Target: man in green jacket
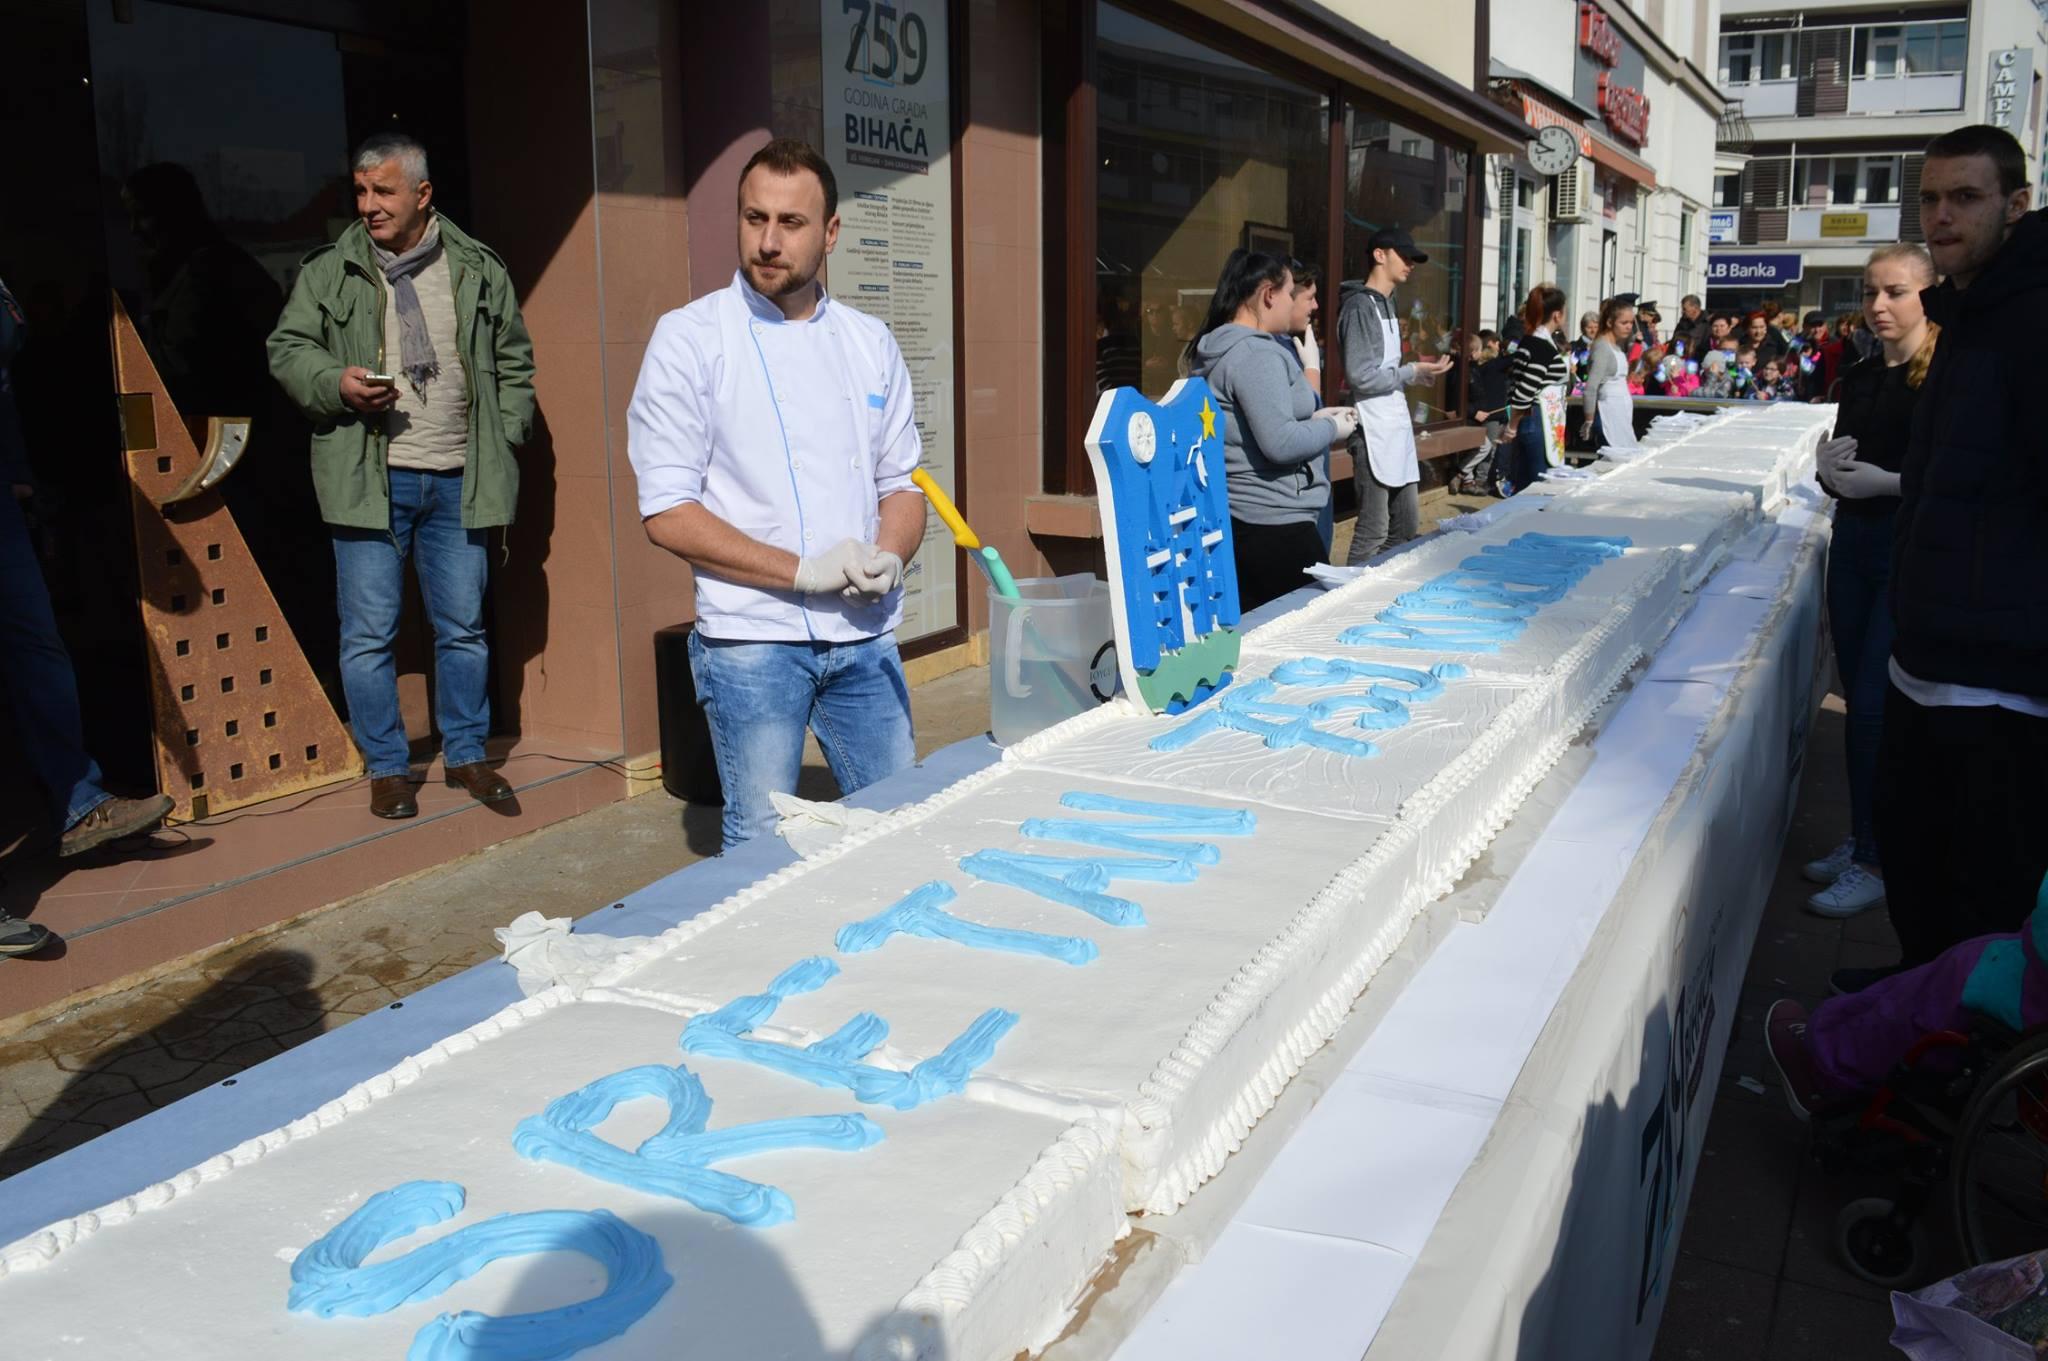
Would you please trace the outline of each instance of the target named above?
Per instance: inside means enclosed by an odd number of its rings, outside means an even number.
[[[484,741],[490,725],[482,600],[487,579],[486,533],[512,521],[519,477],[513,449],[528,438],[535,411],[532,349],[505,266],[498,256],[434,211],[425,150],[410,137],[387,133],[365,141],[352,160],[357,217],[336,243],[308,255],[268,348],[272,375],[314,425],[311,452],[316,490],[335,548],[341,627],[341,670],[352,729],[372,775],[371,811],[382,818],[415,816],[408,743],[398,705],[392,646],[398,625],[405,558],[413,555],[435,636],[435,703],[448,779],[485,803],[511,798],[511,787],[486,764]]]

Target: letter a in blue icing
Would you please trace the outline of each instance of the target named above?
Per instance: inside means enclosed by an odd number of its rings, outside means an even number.
[[[412,1181],[377,1194],[302,1252],[292,1264],[288,1308],[322,1318],[373,1316],[432,1299],[501,1258],[574,1251],[600,1265],[608,1275],[605,1290],[588,1301],[533,1313],[500,1317],[469,1311],[437,1316],[415,1335],[407,1361],[558,1361],[618,1336],[651,1311],[673,1283],[656,1240],[606,1211],[544,1211],[507,1214],[473,1224],[391,1260],[364,1267],[364,1259],[385,1245],[453,1217],[466,1203],[462,1186],[446,1182]]]
[[[993,927],[969,922],[944,911],[942,906],[957,899],[957,892],[945,882],[931,881],[914,890],[880,915],[841,927],[834,942],[844,953],[859,953],[879,948],[890,936],[901,933],[957,943],[979,949],[1039,955],[1073,965],[1086,965],[1098,956],[1097,946],[1083,938]]]
[[[882,1128],[861,1115],[817,1116],[770,1120],[706,1131],[712,1103],[698,1078],[685,1067],[641,1065],[603,1077],[550,1103],[542,1114],[522,1121],[513,1135],[516,1152],[531,1160],[557,1162],[587,1175],[651,1194],[677,1199],[744,1225],[762,1228],[794,1217],[790,1199],[781,1190],[711,1169],[710,1163],[781,1149],[814,1148],[848,1152],[870,1147],[884,1138]],[[663,1128],[630,1153],[593,1132],[623,1100],[657,1097],[669,1106],[669,1117]]]
[[[685,1052],[752,1063],[817,1085],[849,1089],[861,1103],[907,1110],[961,1090],[974,1071],[991,1057],[998,1041],[1017,1023],[1018,1015],[995,1007],[984,1012],[938,1054],[919,1063],[907,1072],[880,1068],[860,1062],[887,1038],[888,1024],[873,1012],[858,1013],[834,1034],[805,1048],[749,1038],[746,1033],[772,1016],[781,998],[813,990],[838,972],[837,966],[822,957],[812,957],[781,973],[765,993],[742,998],[687,1022],[680,1041]]]

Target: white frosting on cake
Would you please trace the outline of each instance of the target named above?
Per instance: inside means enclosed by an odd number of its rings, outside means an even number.
[[[1622,628],[1643,650],[1654,648],[1674,622],[1682,606],[1683,553],[1675,549],[1635,548],[1597,567],[1562,600],[1535,613],[1518,637],[1486,647],[1446,644],[1423,655],[1464,665],[1473,676],[1490,679],[1534,679],[1548,675],[1579,640],[1608,622],[1618,608],[1626,613]],[[1246,634],[1243,645],[1247,659],[1270,661],[1292,656],[1340,657],[1395,666],[1415,666],[1419,653],[1409,649],[1342,641],[1346,629],[1371,622],[1417,583],[1385,580],[1368,574]],[[1523,519],[1462,537],[1469,545],[1467,556],[1478,555],[1485,544],[1504,543],[1530,526]]]
[[[1165,793],[1005,763],[974,799],[927,803],[886,836],[806,861],[767,893],[749,892],[674,930],[599,980],[598,996],[698,1013],[755,990],[799,957],[830,953],[838,927],[882,912],[928,874],[960,888],[948,912],[993,927],[1086,936],[1102,953],[1087,965],[966,948],[950,942],[896,937],[880,950],[834,957],[843,972],[826,987],[782,1002],[773,1019],[776,1035],[804,1044],[832,1031],[864,1005],[888,1020],[891,1066],[907,1067],[937,1052],[985,1006],[1005,1006],[1021,1018],[966,1090],[972,1099],[1069,1116],[1091,1110],[1129,1111],[1124,1149],[1129,1208],[1169,1211],[1214,1171],[1300,1063],[1330,1032],[1324,993],[1361,966],[1369,973],[1399,943],[1428,879],[1444,877],[1417,864],[1418,837],[1384,817],[1362,822],[1167,790],[1179,801],[1213,807],[1255,807],[1256,835],[1212,839],[1222,856],[1190,883],[1117,882],[1109,891],[1142,904],[1149,924],[1117,928],[1018,888],[976,881],[955,863],[978,849],[1090,855],[1089,850],[1026,837],[1018,829],[1026,818],[1061,817],[1060,796],[1072,790],[1161,798]],[[1340,1016],[1365,979],[1342,996]],[[1298,888],[1275,893],[1276,876]]]
[[[360,1086],[333,1104],[168,1186],[7,1251],[8,1361],[95,1356],[287,1357],[341,1361],[404,1356],[414,1334],[436,1314],[468,1308],[501,1316],[574,1303],[602,1289],[603,1271],[581,1257],[560,1252],[499,1262],[434,1299],[374,1317],[321,1319],[285,1310],[290,1260],[374,1194],[416,1177],[463,1184],[468,1203],[453,1220],[387,1246],[370,1260],[382,1261],[494,1214],[538,1208],[608,1209],[657,1240],[673,1285],[649,1314],[616,1338],[578,1354],[593,1361],[898,1353],[974,1357],[1043,1346],[1065,1324],[1079,1286],[1127,1229],[1112,1131],[970,1101],[940,1101],[906,1112],[856,1106],[849,1094],[811,1088],[746,1064],[682,1055],[678,1019],[655,1010],[563,1001],[560,992],[530,1000]],[[793,1115],[862,1113],[884,1128],[882,1141],[858,1152],[786,1150],[726,1161],[718,1169],[780,1188],[793,1200],[794,1220],[756,1229],[514,1152],[517,1123],[588,1081],[635,1065],[684,1063],[701,1080],[712,1102],[710,1129]],[[628,1149],[667,1117],[657,1101],[623,1104],[597,1132]]]

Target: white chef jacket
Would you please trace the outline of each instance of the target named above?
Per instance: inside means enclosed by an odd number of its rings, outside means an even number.
[[[643,519],[694,501],[750,537],[805,557],[823,552],[847,538],[876,541],[881,498],[915,488],[909,477],[922,456],[907,367],[886,324],[821,294],[812,318],[792,323],[737,270],[731,285],[663,316],[649,342],[628,411],[629,457],[637,476],[639,508]],[[873,605],[847,601],[836,592],[808,594],[737,584],[701,570],[695,573],[698,630],[707,637],[736,640],[857,642],[894,630],[901,618],[901,587]]]

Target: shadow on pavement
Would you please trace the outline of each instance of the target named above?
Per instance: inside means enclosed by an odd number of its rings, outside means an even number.
[[[0,1066],[32,1115],[26,1127],[0,1151],[0,1178],[11,1176],[202,1088],[224,1080],[324,1032],[329,1024],[313,980],[312,957],[294,950],[267,950],[248,957],[179,1007],[174,1016],[123,1040],[124,1009],[114,1009],[102,1022],[109,1046],[88,1054],[51,1054],[30,1042],[0,1048]],[[145,990],[137,1000],[144,1007],[155,1002]],[[55,1091],[39,1085],[48,1078]]]

